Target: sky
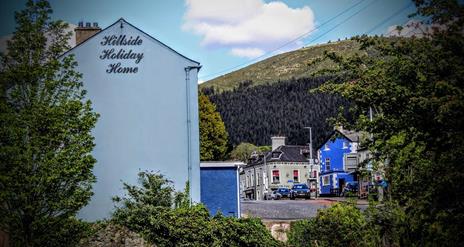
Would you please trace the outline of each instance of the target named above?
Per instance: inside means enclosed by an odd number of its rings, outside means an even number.
[[[274,55],[299,48],[364,34],[391,34],[395,26],[413,22],[407,15],[415,12],[415,7],[410,0],[282,0],[278,1],[252,0],[131,0],[49,0],[53,10],[52,19],[60,19],[77,26],[78,22],[97,22],[103,29],[122,17],[127,21],[184,55],[201,63],[202,67],[199,76],[200,83],[230,72]],[[22,9],[25,5],[25,0],[6,1],[0,0],[0,45],[15,30],[14,12]],[[407,30],[402,31],[407,34]]]

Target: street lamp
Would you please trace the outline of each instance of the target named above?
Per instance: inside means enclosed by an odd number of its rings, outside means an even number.
[[[310,177],[312,176],[313,170],[314,161],[313,157],[312,148],[312,127],[302,127],[305,129],[309,129],[310,140],[309,145],[310,159],[309,157],[310,173]],[[316,181],[316,198],[317,196],[317,183],[318,185],[317,177],[315,177]]]

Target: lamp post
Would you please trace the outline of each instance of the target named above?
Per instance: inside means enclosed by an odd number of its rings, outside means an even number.
[[[309,145],[310,159],[309,157],[310,173],[310,177],[311,177],[313,170],[314,161],[313,157],[312,148],[312,127],[302,127],[305,129],[309,129],[309,136],[310,140]],[[316,180],[316,198],[317,196],[317,178],[315,178]]]

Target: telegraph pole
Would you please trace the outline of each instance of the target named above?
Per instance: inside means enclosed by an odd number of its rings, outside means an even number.
[[[314,161],[313,158],[312,141],[312,127],[304,127],[305,129],[309,129],[309,138],[310,136],[309,148],[310,156],[309,160],[310,170],[310,177],[312,176],[313,170]],[[317,184],[318,182],[316,177],[316,198],[317,196]]]

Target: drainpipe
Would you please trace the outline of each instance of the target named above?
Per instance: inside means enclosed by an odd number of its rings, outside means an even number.
[[[189,199],[189,203],[191,206],[192,202],[192,188],[191,190],[192,185],[191,180],[192,182],[192,170],[191,149],[191,120],[190,99],[190,71],[196,68],[198,73],[201,68],[201,66],[189,66],[184,68],[185,69],[186,77],[185,82],[186,80],[186,103],[187,125],[186,124],[187,131],[187,136],[188,162],[187,167],[188,165],[188,173]]]

